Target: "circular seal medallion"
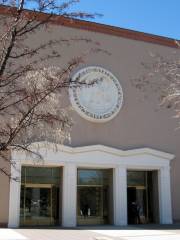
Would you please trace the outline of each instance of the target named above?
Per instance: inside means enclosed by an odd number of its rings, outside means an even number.
[[[80,70],[73,76],[72,81],[76,81],[83,84],[79,86],[71,86],[69,90],[71,103],[75,110],[84,118],[90,121],[99,122],[105,122],[110,120],[116,116],[121,108],[123,100],[123,92],[120,84],[118,80],[112,73],[101,67],[88,67]]]

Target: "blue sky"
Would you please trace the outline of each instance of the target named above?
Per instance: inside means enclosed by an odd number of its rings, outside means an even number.
[[[71,10],[80,10],[88,12],[96,12],[101,13],[105,16],[98,18],[90,21],[93,21],[106,24],[120,27],[154,34],[173,38],[180,39],[180,0],[81,0],[80,3],[75,5]]]

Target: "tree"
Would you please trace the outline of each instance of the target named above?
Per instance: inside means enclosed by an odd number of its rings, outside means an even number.
[[[174,117],[178,119],[180,125],[180,51],[179,53],[180,46],[180,42],[176,40],[175,42],[178,49],[173,53],[171,57],[164,57],[160,55],[153,53],[149,53],[152,59],[151,63],[147,62],[143,62],[142,64],[146,73],[132,80],[133,85],[138,89],[143,92],[144,92],[146,96],[149,89],[152,92],[156,92],[158,96],[160,102],[160,106],[165,106],[165,107],[174,109],[175,113]]]
[[[72,82],[70,75],[72,70],[83,61],[83,56],[78,56],[67,63],[63,69],[47,65],[49,60],[54,58],[57,59],[62,55],[53,47],[59,44],[71,44],[77,41],[84,41],[88,43],[99,45],[91,40],[83,38],[65,39],[53,39],[35,47],[30,46],[27,40],[29,36],[34,35],[43,28],[49,31],[50,21],[57,16],[53,14],[59,14],[64,20],[64,17],[72,18],[92,18],[97,15],[81,12],[72,12],[68,11],[71,5],[80,1],[78,0],[72,0],[63,2],[54,0],[21,0],[19,1],[1,0],[1,4],[4,4],[4,13],[0,18],[0,98],[0,155],[4,161],[15,167],[13,162],[8,158],[6,158],[4,153],[10,148],[22,149],[33,154],[29,147],[32,140],[36,141],[45,139],[50,131],[55,140],[63,141],[69,137],[69,131],[72,125],[72,122],[68,115],[67,109],[59,108],[59,99],[62,89],[72,86],[78,86],[83,83]],[[0,172],[11,178],[9,171],[1,166]],[[26,7],[30,7],[34,10],[27,10]],[[41,61],[41,67],[37,64]]]

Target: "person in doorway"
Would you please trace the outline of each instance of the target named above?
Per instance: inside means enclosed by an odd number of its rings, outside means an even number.
[[[133,224],[141,224],[140,215],[140,209],[141,207],[135,202],[131,202],[130,209],[131,209],[131,213],[133,222]]]
[[[84,204],[82,207],[82,211],[84,218],[88,217],[88,213],[89,205],[88,204]]]

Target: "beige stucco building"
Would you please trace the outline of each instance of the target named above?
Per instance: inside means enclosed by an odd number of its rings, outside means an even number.
[[[90,51],[95,46],[79,40],[67,47],[62,47],[62,57],[60,63],[53,60],[48,64],[55,66],[62,66],[70,59],[89,51],[84,63],[73,72],[72,76],[86,78],[90,81],[95,78],[103,80],[97,85],[84,90],[71,90],[65,95],[64,104],[73,106],[74,110],[72,115],[74,123],[71,134],[71,143],[64,146],[58,144],[54,151],[54,144],[50,141],[38,143],[38,148],[44,159],[44,163],[34,164],[34,159],[22,152],[11,151],[10,156],[17,164],[18,171],[12,170],[12,175],[20,177],[20,181],[10,181],[5,175],[0,174],[0,225],[9,227],[47,225],[55,225],[67,227],[74,227],[78,225],[89,225],[106,224],[121,225],[145,223],[156,223],[169,224],[180,220],[180,190],[178,186],[180,179],[179,173],[180,167],[180,132],[175,130],[177,126],[177,120],[173,118],[173,111],[161,108],[157,112],[158,101],[152,92],[146,101],[141,92],[133,86],[131,79],[145,73],[141,62],[153,61],[149,52],[156,53],[164,57],[173,56],[174,50],[178,51],[173,40],[166,38],[79,20],[71,21],[57,17],[52,24],[51,33],[42,30],[28,40],[36,44],[52,38],[87,38],[100,43],[100,48],[106,51]],[[36,149],[37,143],[32,143],[32,150]],[[0,164],[6,164],[2,160]],[[2,15],[4,10],[0,9]]]

